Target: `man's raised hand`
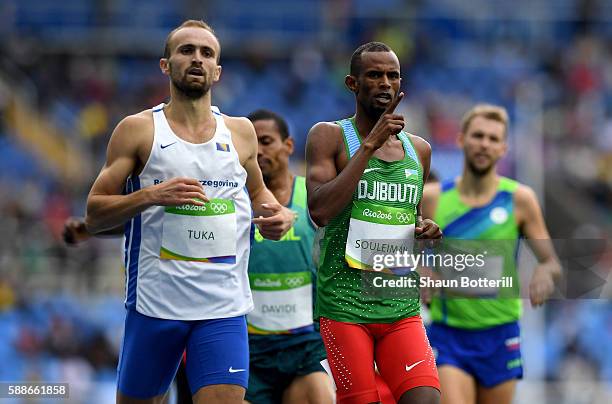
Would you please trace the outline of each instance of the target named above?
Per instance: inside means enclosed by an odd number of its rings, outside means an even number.
[[[389,104],[365,140],[365,144],[374,150],[376,150],[384,144],[390,136],[399,134],[404,127],[404,119],[402,115],[396,114],[394,112],[399,103],[404,98],[404,93],[400,92]]]

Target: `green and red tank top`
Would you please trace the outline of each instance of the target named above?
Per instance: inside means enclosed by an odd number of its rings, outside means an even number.
[[[393,274],[362,269],[372,269],[372,254],[391,254],[399,250],[412,252],[417,206],[422,196],[423,182],[423,169],[416,151],[408,135],[402,131],[398,136],[404,148],[404,159],[388,162],[375,157],[371,158],[361,177],[350,204],[346,207],[324,227],[317,230],[314,249],[317,266],[317,296],[315,308],[315,317],[323,316],[338,321],[358,323],[388,323],[419,314],[420,309],[418,287],[404,288],[400,291],[386,290],[381,293],[366,293],[363,289],[369,287],[375,277],[393,280],[399,277]],[[335,122],[341,127],[347,154],[350,160],[362,143],[354,119],[350,118]],[[410,271],[407,276],[416,280],[418,286],[418,274]]]

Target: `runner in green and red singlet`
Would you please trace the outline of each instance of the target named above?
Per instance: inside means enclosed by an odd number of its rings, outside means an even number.
[[[352,55],[350,73],[344,82],[356,96],[356,113],[353,118],[317,124],[311,129],[307,144],[307,183],[309,211],[316,224],[320,226],[315,247],[318,253],[317,298],[315,314],[320,319],[321,331],[337,390],[338,403],[369,403],[381,401],[375,382],[374,363],[399,403],[439,403],[439,383],[434,359],[419,314],[419,297],[417,288],[407,288],[409,293],[387,296],[365,293],[361,282],[375,275],[379,280],[398,280],[396,275],[363,270],[374,269],[375,255],[407,251],[411,253],[414,238],[432,239],[442,237],[438,227],[432,220],[422,220],[420,210],[423,182],[428,176],[431,151],[429,144],[419,137],[403,132],[403,116],[393,113],[403,95],[400,91],[400,66],[396,54],[385,44],[373,42],[360,46]],[[418,279],[417,273],[410,273],[407,278]]]

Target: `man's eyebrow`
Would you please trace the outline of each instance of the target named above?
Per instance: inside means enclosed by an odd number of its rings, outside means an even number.
[[[185,43],[177,45],[177,48],[188,47],[186,46],[197,47],[201,47],[215,51],[214,47],[213,47],[209,45],[198,45],[194,43],[188,42],[186,43]]]

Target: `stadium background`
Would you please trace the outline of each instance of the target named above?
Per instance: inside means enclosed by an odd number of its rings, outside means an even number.
[[[243,115],[263,106],[286,116],[297,144],[294,169],[303,171],[303,152],[307,131],[315,122],[349,116],[355,107],[352,95],[342,86],[351,52],[360,44],[374,39],[388,43],[397,53],[402,64],[403,88],[407,96],[398,109],[405,115],[408,130],[429,140],[433,147],[433,168],[443,180],[457,175],[463,159],[453,145],[461,116],[474,102],[491,102],[507,106],[511,117],[509,156],[501,163],[502,171],[532,186],[539,195],[552,236],[557,239],[599,239],[608,242],[612,220],[612,3],[608,0],[371,0],[208,0],[2,0],[0,10],[0,381],[69,381],[73,402],[113,402],[115,385],[115,367],[123,320],[123,278],[118,240],[95,240],[77,248],[65,248],[61,241],[62,224],[69,215],[83,216],[87,191],[103,162],[106,143],[114,125],[124,116],[155,105],[167,96],[167,80],[157,68],[167,32],[186,18],[204,19],[214,27],[222,45],[223,78],[213,89],[213,103],[230,115]],[[612,401],[612,289],[602,283],[584,285],[589,298],[557,299],[536,312],[527,308],[523,324],[526,379],[519,384],[517,403],[600,403]],[[612,264],[612,253],[593,256],[588,265],[599,278],[607,280]]]

